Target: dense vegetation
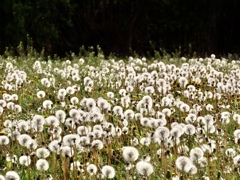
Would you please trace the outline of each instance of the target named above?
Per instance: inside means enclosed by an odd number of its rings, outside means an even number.
[[[44,46],[46,55],[50,55],[57,54],[65,56],[65,52],[73,51],[76,53],[83,44],[86,47],[100,45],[105,54],[114,53],[120,55],[128,55],[136,52],[142,55],[153,54],[154,50],[164,49],[170,52],[181,49],[182,54],[192,54],[194,51],[203,56],[206,52],[219,54],[223,55],[229,53],[238,53],[240,41],[238,21],[240,17],[240,1],[236,0],[204,0],[198,1],[184,0],[180,1],[176,0],[102,0],[89,0],[85,1],[73,0],[40,0],[36,1],[14,0],[1,0],[0,3],[0,51],[1,55],[5,50],[5,47],[12,47],[16,48],[21,40],[27,45],[27,34],[33,41],[33,46],[40,52]]]
[[[240,151],[239,147],[240,137],[240,101],[240,62],[223,58],[219,59],[212,55],[211,57],[201,58],[172,57],[167,54],[150,59],[134,57],[126,59],[115,59],[105,60],[100,51],[96,57],[91,51],[86,57],[80,57],[72,54],[72,61],[51,60],[43,61],[39,58],[18,50],[24,56],[14,57],[5,55],[0,58],[0,180],[65,179],[81,179],[85,180],[108,179],[128,180],[137,179],[145,179],[149,180],[162,179],[182,180],[189,179],[194,180],[225,179],[238,180],[240,172]]]

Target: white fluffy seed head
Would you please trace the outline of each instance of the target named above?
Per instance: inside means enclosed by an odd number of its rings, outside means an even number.
[[[31,162],[30,156],[23,155],[23,157],[22,155],[19,159],[19,162],[21,165],[28,166],[32,163]]]
[[[43,147],[44,148],[38,148],[36,151],[36,156],[39,158],[45,159],[46,158],[50,155],[50,151],[47,149]]]
[[[106,165],[104,166],[103,166],[102,170],[102,174],[103,174],[105,178],[111,179],[115,177],[115,170],[112,166]]]
[[[56,127],[59,126],[60,123],[58,118],[56,116],[52,115],[48,116],[45,120],[47,125],[52,127]]]
[[[194,165],[193,164],[188,172],[189,174],[193,174],[192,175],[197,173],[197,167]]]
[[[49,164],[47,160],[43,159],[39,159],[38,161],[37,159],[36,166],[37,170],[40,171],[47,171],[49,167]]]
[[[65,111],[61,110],[57,110],[55,114],[56,117],[62,122],[64,122],[66,117],[66,115]]]
[[[192,166],[192,162],[191,162],[190,158],[183,156],[179,156],[181,157],[178,157],[176,161],[176,165],[177,169],[179,169],[181,171],[189,172],[189,170],[190,170]]]
[[[199,159],[203,158],[204,153],[201,148],[197,147],[193,149],[190,151],[190,158],[192,161],[193,162],[198,162]]]
[[[38,91],[37,93],[37,97],[41,99],[45,97],[46,95],[47,94],[43,91]]]
[[[137,173],[141,175],[142,176],[150,176],[154,171],[154,169],[151,163],[145,161],[141,161],[137,163],[136,166]]]
[[[62,147],[61,147],[60,151],[62,156],[66,158],[68,158],[73,157],[74,153],[73,148],[72,148],[68,146],[64,146]]]
[[[0,137],[0,145],[8,145],[10,141],[8,136],[2,135]]]
[[[94,149],[101,150],[104,146],[103,142],[102,141],[97,139],[98,140],[93,140],[91,144],[91,148]]]
[[[139,151],[134,147],[128,146],[126,146],[122,148],[123,157],[126,162],[133,162],[137,160],[139,156]]]
[[[53,102],[50,100],[45,100],[43,103],[43,108],[46,109],[52,109]]]
[[[87,167],[87,172],[91,175],[98,173],[97,172],[97,166],[94,164],[89,164]]]
[[[5,176],[5,180],[12,180],[12,179],[16,180],[20,180],[20,177],[17,172],[13,171],[8,171]]]
[[[18,141],[21,146],[26,146],[29,142],[30,141],[33,139],[27,134],[22,134],[18,136]]]

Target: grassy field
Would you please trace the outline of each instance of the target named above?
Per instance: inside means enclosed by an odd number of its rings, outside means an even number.
[[[0,180],[21,179],[26,180],[39,179],[66,179],[115,179],[120,180],[143,179],[154,180],[158,179],[207,180],[217,179],[236,180],[240,178],[240,151],[239,147],[240,141],[240,103],[240,62],[236,60],[224,59],[217,59],[214,55],[204,58],[179,58],[167,56],[161,56],[151,59],[132,57],[125,59],[111,59],[105,60],[101,54],[95,58],[91,53],[86,57],[72,56],[72,60],[42,60],[33,56],[14,57],[10,56],[0,56]]]

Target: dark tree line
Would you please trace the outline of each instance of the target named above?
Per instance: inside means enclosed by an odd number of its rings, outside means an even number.
[[[0,0],[0,53],[2,54],[6,47],[16,47],[21,40],[26,44],[27,36],[31,37],[33,41],[33,45],[39,52],[44,47],[46,54],[49,55],[58,54],[63,55],[67,52],[71,51],[78,52],[82,44],[86,47],[99,45],[106,54],[113,53],[117,55],[128,55],[135,52],[141,55],[145,55],[161,48],[171,52],[181,47],[182,53],[188,54],[194,51],[201,55],[208,53],[214,53],[222,55],[229,53],[239,53],[240,49],[239,21],[240,17],[240,0],[200,0],[196,1],[188,0],[102,0],[34,0],[30,1],[26,0]]]

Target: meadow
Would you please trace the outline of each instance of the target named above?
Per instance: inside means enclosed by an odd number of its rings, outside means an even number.
[[[142,57],[130,57],[126,59],[114,58],[106,60],[103,56],[90,56],[84,57],[72,56],[71,60],[45,60],[32,56],[17,57],[0,55],[0,180],[15,180],[19,179],[28,180],[36,179],[43,180],[59,179],[64,180],[73,179],[94,180],[101,179],[130,180],[134,179],[159,180],[164,179],[181,180],[209,180],[216,179],[237,180],[240,176],[240,127],[240,61],[223,58],[216,58],[213,53],[210,57],[200,58],[171,57],[167,55],[149,59]]]

